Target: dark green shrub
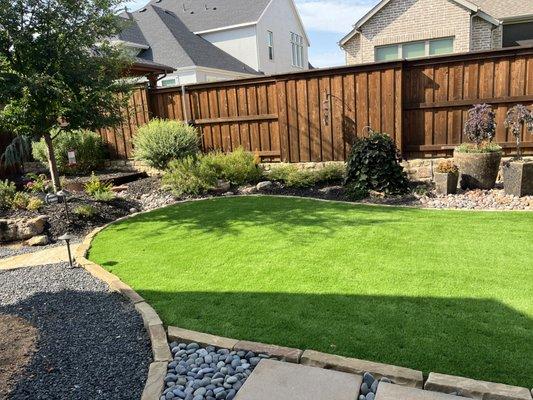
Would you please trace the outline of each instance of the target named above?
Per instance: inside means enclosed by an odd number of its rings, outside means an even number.
[[[185,195],[200,195],[216,187],[217,179],[217,174],[213,167],[208,163],[203,161],[204,156],[195,157],[190,156],[177,160],[171,161],[168,165],[167,169],[163,177],[163,184],[167,189],[171,190],[173,194],[179,197]]]
[[[97,215],[98,211],[96,208],[90,205],[81,205],[79,206],[78,206],[73,210],[74,214],[80,217],[85,218],[91,218]]]
[[[229,182],[233,185],[238,186],[258,181],[261,177],[262,173],[257,164],[255,156],[251,153],[246,151],[242,148],[239,148],[230,153],[215,152],[208,154],[201,158],[201,162],[214,169],[218,178]]]
[[[355,142],[348,158],[345,182],[348,192],[353,198],[360,199],[368,196],[369,191],[373,190],[390,195],[401,194],[406,193],[408,189],[408,181],[405,172],[400,164],[400,160],[397,149],[394,142],[388,135],[372,131],[368,138],[359,139]]]
[[[344,179],[346,168],[343,164],[327,164],[322,168],[317,170],[317,178],[318,182],[325,182],[329,183],[336,182],[342,182]]]
[[[100,136],[93,132],[80,130],[80,131],[63,132],[58,134],[53,140],[58,169],[61,174],[86,174],[103,166],[106,155],[104,144]],[[48,166],[47,148],[43,138],[41,141],[34,143],[32,151],[33,157],[44,165]],[[76,165],[68,166],[68,152],[73,149],[76,153]]]
[[[328,164],[319,169],[300,169],[292,164],[282,164],[273,167],[267,175],[266,175],[268,179],[284,183],[288,187],[295,187],[300,188],[311,187],[319,183],[329,183],[343,180],[345,170],[342,165],[336,164]]]
[[[199,147],[199,134],[195,128],[182,122],[169,120],[154,119],[147,124],[139,128],[133,139],[135,151],[135,158],[144,162],[151,167],[164,170],[170,161],[197,154]]]

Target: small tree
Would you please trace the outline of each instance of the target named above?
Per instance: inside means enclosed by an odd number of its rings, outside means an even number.
[[[0,128],[13,132],[19,139],[15,144],[20,145],[20,136],[34,140],[44,138],[47,148],[50,173],[55,190],[60,190],[60,185],[53,145],[53,137],[65,130],[87,129],[94,130],[108,126],[114,126],[121,122],[121,110],[126,104],[131,84],[122,79],[122,73],[131,61],[123,50],[113,45],[108,40],[124,28],[122,19],[114,12],[123,0],[0,0],[0,105]]]
[[[518,104],[508,110],[505,121],[505,125],[510,131],[516,139],[517,153],[516,159],[522,159],[521,141],[521,137],[522,129],[525,125],[529,132],[533,132],[533,111],[530,111],[525,105]]]
[[[474,143],[477,149],[485,142],[491,142],[495,136],[496,130],[495,114],[490,105],[484,104],[478,104],[468,111],[468,118],[465,124],[465,133],[470,141]]]

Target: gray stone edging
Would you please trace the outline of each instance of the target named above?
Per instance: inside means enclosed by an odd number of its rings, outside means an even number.
[[[533,391],[526,388],[447,375],[431,372],[425,386],[422,372],[403,367],[334,355],[311,350],[303,350],[255,342],[244,341],[168,326],[168,338],[162,321],[155,310],[135,291],[116,276],[86,258],[94,237],[101,231],[114,224],[154,211],[180,204],[214,199],[215,197],[204,198],[184,200],[155,209],[132,214],[118,219],[94,230],[86,237],[76,252],[75,259],[81,266],[94,276],[108,284],[112,290],[120,293],[130,300],[141,315],[151,340],[154,361],[150,366],[148,376],[141,400],[158,400],[163,390],[167,363],[173,359],[167,341],[195,342],[201,345],[208,345],[235,350],[248,350],[259,353],[265,353],[284,361],[330,369],[362,375],[366,371],[378,377],[387,377],[397,384],[439,392],[453,391],[467,394],[474,399],[509,400],[533,400]],[[293,196],[252,194],[253,195],[235,195],[230,197],[268,197],[293,198],[354,205],[406,208],[420,208],[408,206],[381,205]],[[493,212],[498,210],[460,210],[450,209],[449,211]]]

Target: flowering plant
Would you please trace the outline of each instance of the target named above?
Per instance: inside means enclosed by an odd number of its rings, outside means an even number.
[[[517,153],[516,158],[520,160],[522,155],[521,148],[521,139],[522,127],[525,126],[529,132],[533,133],[533,111],[530,110],[525,106],[521,104],[518,104],[508,110],[504,124],[510,131],[516,139]]]

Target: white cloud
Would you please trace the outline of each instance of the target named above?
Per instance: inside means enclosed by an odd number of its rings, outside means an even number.
[[[297,5],[304,24],[307,30],[311,30],[344,34],[351,30],[356,21],[369,11],[375,1],[361,0],[297,0]]]

